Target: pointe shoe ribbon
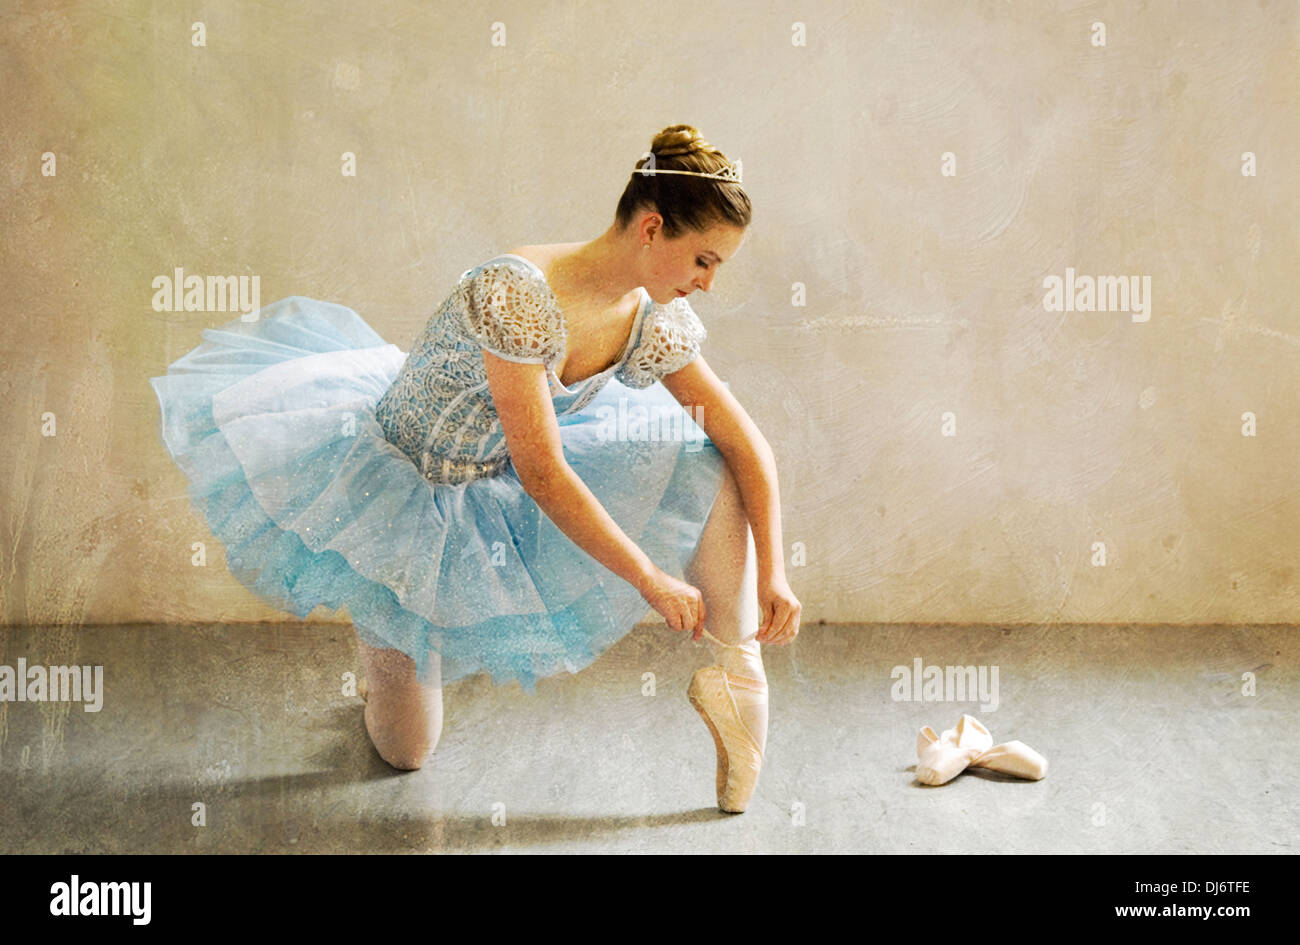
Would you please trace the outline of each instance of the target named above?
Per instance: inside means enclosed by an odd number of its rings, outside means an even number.
[[[744,643],[730,643],[719,639],[712,634],[706,629],[701,629],[701,635],[707,638],[717,645],[728,648],[741,649],[748,649],[756,642],[756,637],[751,637]]]
[[[954,729],[945,730],[941,737],[928,725],[921,729],[917,741],[918,762],[915,777],[923,784],[940,785],[950,781],[968,767],[981,767],[1032,780],[1042,779],[1047,774],[1047,761],[1042,755],[1018,740],[993,745],[991,733],[973,716],[964,713]]]

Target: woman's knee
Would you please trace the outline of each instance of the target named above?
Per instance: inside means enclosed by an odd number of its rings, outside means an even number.
[[[377,751],[387,763],[401,770],[419,769],[435,749],[441,736],[443,709],[440,676],[432,683],[418,681],[414,662],[409,656],[393,649],[371,647],[362,643],[367,683],[365,718],[366,728]]]
[[[404,771],[412,771],[422,769],[433,749],[422,749],[418,747],[405,749],[382,749],[375,747],[384,761],[392,767]]]
[[[372,742],[383,760],[391,766],[400,770],[409,771],[421,769],[436,747],[436,741],[425,738],[388,739],[381,737],[377,739],[372,736]]]
[[[366,726],[376,750],[389,765],[402,770],[415,770],[421,768],[436,748],[441,736],[441,708],[428,705],[424,699],[417,697],[398,702],[368,701],[365,712]]]

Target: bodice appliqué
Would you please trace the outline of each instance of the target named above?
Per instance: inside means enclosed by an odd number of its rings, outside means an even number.
[[[484,348],[509,361],[544,364],[558,415],[573,413],[587,406],[612,375],[631,388],[645,388],[697,357],[707,333],[684,297],[663,305],[644,299],[623,359],[606,370],[566,388],[554,370],[566,351],[567,336],[563,315],[540,270],[525,259],[508,254],[462,273],[459,282],[423,328],[395,381],[376,406],[376,417],[387,439],[413,460],[427,478],[441,482],[461,482],[500,473],[509,461],[508,450],[488,385],[482,352]]]

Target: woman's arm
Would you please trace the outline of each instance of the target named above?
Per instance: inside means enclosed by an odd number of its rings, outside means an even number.
[[[662,383],[688,411],[723,455],[737,482],[754,539],[760,584],[785,575],[780,505],[776,465],[771,447],[742,406],[723,384],[701,355],[680,369],[662,378]]]
[[[700,590],[660,569],[622,530],[564,458],[561,437],[543,365],[501,359],[484,348],[484,359],[489,385],[515,469],[525,490],[565,535],[612,572],[632,584],[673,631],[697,631],[708,615]]]
[[[600,563],[642,592],[658,569],[649,557],[617,524],[563,457],[562,443],[544,365],[512,362],[484,350],[484,362],[490,389],[515,470],[526,491],[565,534]]]

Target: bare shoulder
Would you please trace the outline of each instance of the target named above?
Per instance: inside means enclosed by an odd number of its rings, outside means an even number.
[[[580,243],[558,243],[556,244],[533,244],[517,247],[507,251],[511,255],[519,256],[532,262],[544,271],[549,271],[551,263],[554,259],[580,245]]]

